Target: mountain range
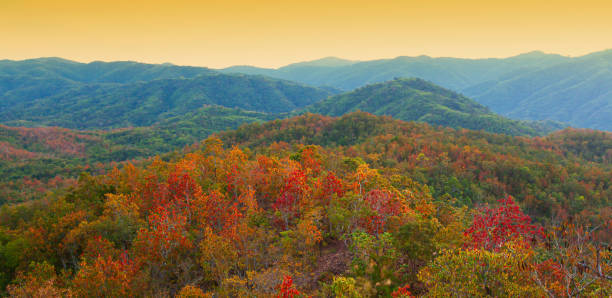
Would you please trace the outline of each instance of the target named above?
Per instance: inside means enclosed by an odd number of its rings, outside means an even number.
[[[149,157],[170,152],[198,142],[216,132],[238,128],[241,124],[267,121],[305,113],[316,113],[337,116],[359,110],[409,121],[416,121],[456,128],[466,128],[513,135],[542,135],[564,126],[557,123],[513,120],[494,114],[487,108],[464,96],[421,79],[397,79],[360,88],[340,94],[338,89],[331,87],[321,88],[260,75],[224,74],[210,69],[169,65],[155,65],[130,62],[95,62],[86,64],[53,58],[19,61],[0,61],[0,123],[4,125],[0,130],[0,186],[4,195],[0,196],[0,201],[13,201],[14,196],[26,200],[30,198],[23,189],[25,179],[44,185],[58,183],[56,177],[74,177],[82,171],[94,171],[86,165],[99,165]],[[346,62],[329,60],[320,63],[327,65],[342,65]]]
[[[550,120],[566,122],[573,126],[607,130],[612,130],[612,88],[612,49],[579,57],[568,57],[540,52],[532,52],[508,58],[471,59],[449,58],[434,58],[426,56],[410,57],[401,57],[368,61],[353,61],[330,57],[318,60],[293,64],[275,69],[269,69],[246,66],[238,66],[222,69],[221,72],[256,74],[291,80],[315,86],[330,86],[344,90],[352,90],[366,85],[390,80],[397,77],[418,77],[463,94],[490,108],[494,112],[514,119],[533,120]]]
[[[282,79],[275,79],[259,74],[227,74],[206,68],[179,66],[168,64],[157,65],[132,62],[94,62],[85,64],[57,58],[43,58],[20,61],[0,61],[0,123],[21,126],[57,126],[75,129],[101,129],[149,126],[172,119],[177,121],[205,106],[215,106],[261,113],[267,118],[281,118],[301,110],[333,114],[344,113],[358,109],[395,116],[399,119],[428,122],[432,124],[510,133],[535,135],[545,133],[561,126],[533,125],[501,118],[474,102],[465,105],[470,99],[422,80],[412,80],[414,86],[417,81],[427,92],[416,91],[410,84],[380,85],[386,91],[370,96],[366,106],[357,106],[361,94],[348,92],[343,96],[329,98],[325,102],[326,107],[308,107],[341,91],[334,87],[315,87]],[[283,69],[339,68],[355,65],[357,62],[332,58],[317,61],[294,64]],[[551,63],[564,57],[534,53],[513,59],[524,61],[537,61],[541,64]],[[384,110],[384,103],[404,101],[405,92],[411,92],[411,104],[402,106],[400,110]],[[519,63],[504,62],[505,68],[515,68]],[[457,64],[458,71],[467,68]],[[418,60],[432,60],[421,56]],[[492,67],[498,71],[504,67]],[[481,61],[490,64],[496,61]],[[474,109],[461,110],[468,106]],[[539,59],[541,54],[548,58]]]
[[[322,89],[288,81],[259,76],[236,74],[224,74],[206,69],[168,65],[155,65],[126,62],[109,63],[97,62],[85,64],[55,59],[39,59],[30,61],[0,63],[0,122],[11,125],[32,126],[58,126],[77,129],[102,129],[136,126],[148,126],[162,120],[192,112],[206,105],[214,105],[268,113],[283,113],[311,104],[338,92],[330,88]]]
[[[444,296],[458,288],[468,296],[523,297],[564,296],[570,288],[582,287],[584,296],[607,296],[612,293],[605,249],[612,235],[606,228],[612,213],[612,132],[571,128],[560,122],[510,119],[464,95],[426,79],[402,76],[343,91],[329,84],[317,87],[261,74],[224,73],[209,69],[127,62],[83,64],[59,59],[0,61],[0,295],[15,297],[150,297],[270,297],[309,296],[316,297],[389,297]],[[443,66],[422,67],[423,74],[439,72],[438,78],[463,84],[482,101],[490,95],[498,109],[524,108],[527,112],[552,114],[585,115],[593,124],[610,122],[606,115],[607,55],[602,54],[564,62],[552,61],[567,58],[531,53],[488,71],[499,79],[486,78],[486,63],[472,76],[462,76]],[[334,69],[355,66],[362,63],[331,58],[291,66]],[[549,103],[538,107],[536,96],[551,94]],[[483,277],[474,278],[474,267],[489,269]],[[519,61],[533,59],[536,66],[521,68]],[[585,99],[584,106],[576,106],[573,98]],[[515,99],[532,93],[530,100]]]

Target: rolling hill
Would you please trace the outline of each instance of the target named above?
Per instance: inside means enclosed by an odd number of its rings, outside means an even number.
[[[116,128],[134,126],[148,126],[160,121],[194,111],[206,105],[212,105],[266,113],[282,113],[306,106],[334,94],[336,90],[311,87],[289,81],[249,75],[228,75],[201,68],[143,64],[128,62],[107,63],[97,62],[86,64],[57,59],[39,59],[17,62],[4,60],[0,65],[0,123],[23,126],[57,126],[80,129]]]
[[[594,268],[609,254],[604,250],[611,236],[609,231],[612,166],[609,152],[603,151],[612,139],[612,134],[582,130],[566,130],[549,137],[517,137],[471,130],[433,127],[425,123],[407,122],[357,111],[337,118],[312,114],[248,125],[214,136],[184,150],[96,175],[85,174],[65,183],[71,187],[55,187],[42,199],[1,206],[0,211],[0,288],[6,286],[9,296],[57,296],[108,297],[172,296],[187,297],[221,296],[244,297],[297,297],[300,292],[313,297],[332,297],[334,287],[357,298],[363,290],[370,297],[389,297],[401,287],[418,295],[445,296],[449,289],[430,294],[438,287],[427,273],[438,268],[439,283],[446,286],[450,278],[460,278],[474,296],[544,297],[549,289],[530,278],[543,266],[561,297],[565,288],[557,285],[590,278],[587,296],[610,293],[610,265],[603,263],[601,271],[572,268]],[[72,152],[74,147],[47,144],[45,140],[73,139],[78,143],[96,136],[77,136],[64,129],[50,129],[41,139],[34,128],[1,128],[13,140],[33,140],[25,149],[40,145]],[[469,282],[484,265],[496,292],[489,296],[488,287]],[[40,187],[38,182],[24,179],[19,195]],[[581,140],[589,140],[594,146],[581,146]],[[459,257],[448,263],[449,255]],[[554,241],[563,241],[561,250]],[[503,292],[509,283],[513,290]],[[603,227],[594,234],[592,227]],[[487,236],[495,232],[504,237]],[[63,185],[56,178],[53,185]]]
[[[215,132],[234,129],[245,123],[269,121],[275,117],[269,114],[215,106],[206,106],[179,116],[165,119],[152,126],[90,131],[74,130],[58,127],[13,127],[0,125],[0,203],[26,201],[41,197],[45,191],[60,188],[74,182],[75,178],[83,172],[100,173],[123,161],[144,159],[157,155],[169,153],[199,142]]]
[[[492,113],[489,109],[466,97],[421,79],[397,79],[387,82],[374,84],[359,88],[354,91],[334,96],[306,108],[308,112],[316,113],[333,116],[340,116],[347,113],[359,110],[379,115],[387,115],[400,120],[426,122],[430,124],[487,131],[512,135],[536,135],[548,132],[561,127],[560,125],[551,123],[533,123],[511,120]]]

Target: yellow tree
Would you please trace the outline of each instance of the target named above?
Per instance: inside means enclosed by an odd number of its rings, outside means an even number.
[[[528,265],[532,262],[533,251],[520,242],[508,242],[498,251],[491,251],[483,249],[465,249],[441,250],[440,255],[419,272],[419,279],[426,284],[429,291],[425,296],[434,297],[450,296],[457,297],[481,297],[485,296],[502,297],[542,297],[543,293],[531,279]]]

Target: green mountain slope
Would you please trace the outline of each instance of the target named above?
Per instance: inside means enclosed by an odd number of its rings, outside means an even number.
[[[491,112],[487,108],[464,96],[421,79],[395,79],[395,80],[383,83],[379,83],[360,88],[354,91],[332,97],[305,109],[310,112],[333,116],[339,116],[351,112],[359,110],[379,115],[387,115],[400,120],[425,122],[435,125],[465,128],[514,135],[534,135],[541,134],[560,127],[551,123],[551,127],[541,123],[539,127],[531,123],[516,121],[501,117]]]
[[[482,104],[490,107],[493,111],[512,118],[523,119],[548,119],[567,122],[574,126],[608,130],[612,130],[612,50],[573,59],[569,62],[527,72],[516,73],[499,79],[469,88],[463,91]]]
[[[110,62],[102,62],[98,61],[89,63],[83,63],[57,58],[39,58],[19,61],[5,60],[0,60],[0,77],[7,76],[28,78],[51,78],[68,80],[73,82],[88,83],[126,83],[159,79],[180,78],[191,78],[203,74],[209,74],[215,71],[203,67],[179,66],[169,64],[150,64],[126,61]]]
[[[579,57],[567,57],[539,52],[533,52],[503,59],[469,59],[418,57],[406,57],[358,62],[347,61],[339,65],[322,65],[317,61],[300,63],[276,69],[264,69],[249,67],[236,67],[223,70],[229,72],[255,73],[286,79],[318,86],[332,86],[346,90],[350,90],[373,83],[386,81],[396,77],[419,77],[444,87],[459,91],[501,115],[514,119],[529,120],[551,120],[565,122],[573,126],[608,130],[612,129],[612,49]]]
[[[22,103],[59,94],[80,86],[95,84],[123,84],[163,79],[182,78],[192,78],[199,75],[215,73],[210,69],[199,67],[177,66],[165,64],[160,65],[131,62],[94,62],[85,64],[59,58],[41,58],[18,61],[0,60],[0,108],[4,109],[16,103]]]
[[[10,61],[0,61],[0,123],[25,126],[57,126],[79,129],[113,128],[133,126],[148,126],[163,120],[188,113],[207,105],[214,105],[268,113],[282,113],[306,106],[337,92],[329,88],[324,89],[311,87],[288,81],[259,76],[222,74],[203,68],[194,68],[165,65],[153,65],[128,62],[107,63],[97,62],[86,64],[56,59],[38,59],[18,62]]]

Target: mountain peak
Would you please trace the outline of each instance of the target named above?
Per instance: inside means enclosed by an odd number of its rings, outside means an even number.
[[[40,58],[35,58],[20,60],[5,60],[3,61],[23,62],[33,62],[52,63],[63,63],[78,64],[80,63],[72,60],[66,59],[59,57],[38,57]]]
[[[544,52],[540,50],[536,50],[532,51],[520,54],[515,57],[526,56],[540,56],[549,55]]]
[[[534,60],[550,58],[569,58],[569,57],[558,54],[546,53],[542,51],[538,50],[534,51],[532,51],[524,53],[514,56],[507,58],[510,59],[523,59]]]
[[[349,60],[331,56],[326,57],[310,61],[307,61],[290,64],[281,68],[298,67],[304,66],[323,67],[334,67],[345,66],[360,62],[358,61]]]
[[[589,54],[578,58],[594,58],[592,57],[599,58],[612,58],[612,49],[608,49],[604,50],[592,53]]]

